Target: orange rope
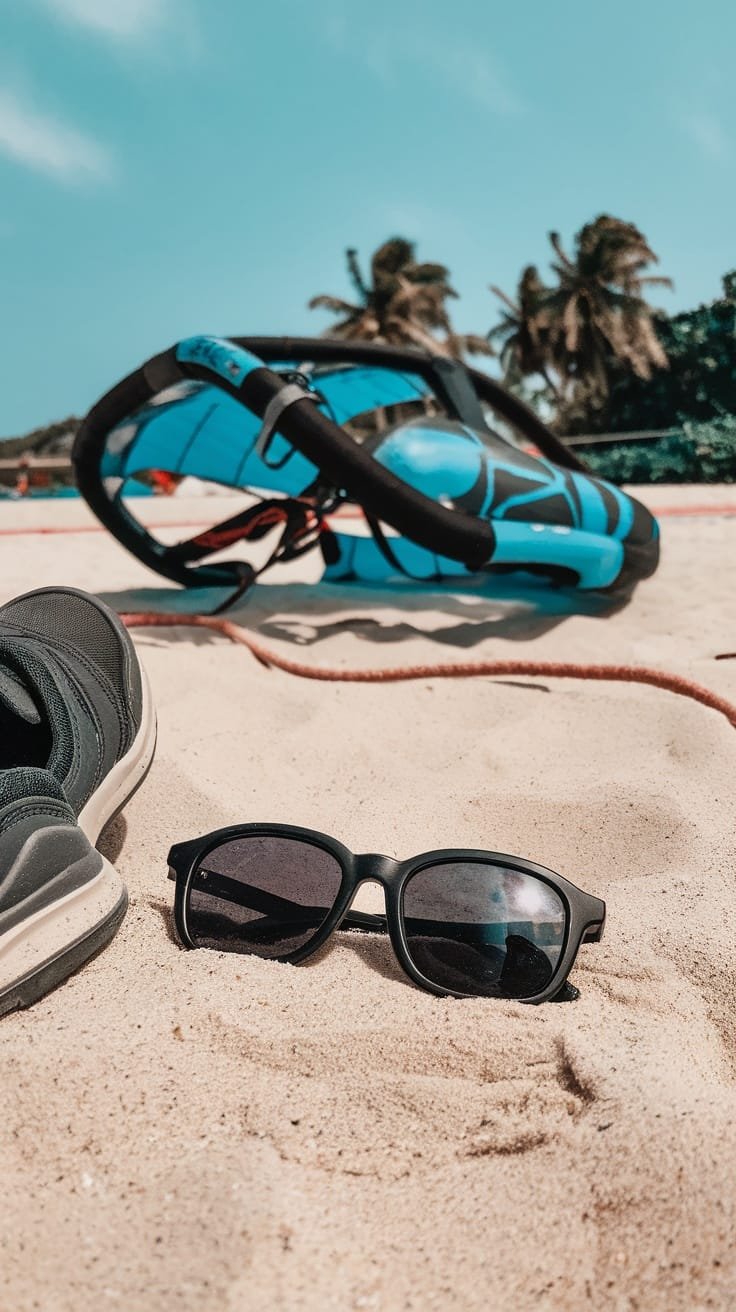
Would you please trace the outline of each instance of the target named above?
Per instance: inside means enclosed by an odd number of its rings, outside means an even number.
[[[263,645],[242,627],[228,620],[207,615],[142,612],[122,614],[121,618],[129,628],[148,627],[189,627],[206,628],[244,646],[266,667],[274,667],[292,675],[315,680],[363,683],[376,683],[431,678],[518,676],[549,678],[579,678],[606,681],[639,682],[690,698],[724,715],[732,726],[736,729],[736,705],[692,680],[649,667],[521,660],[486,660],[467,662],[428,664],[360,670],[312,666],[284,657]]]

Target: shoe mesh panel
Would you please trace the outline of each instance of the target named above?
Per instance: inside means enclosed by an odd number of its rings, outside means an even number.
[[[66,798],[62,786],[50,771],[29,767],[21,767],[0,771],[0,810],[15,802],[34,797],[49,798],[64,802]]]
[[[11,602],[0,609],[0,623],[4,620],[27,629],[40,638],[47,638],[64,646],[70,646],[90,656],[107,676],[119,694],[125,690],[124,666],[121,636],[117,633],[104,613],[92,599],[59,590],[28,595]]]

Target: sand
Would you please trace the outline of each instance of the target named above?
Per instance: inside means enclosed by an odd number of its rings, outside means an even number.
[[[166,629],[135,634],[159,710],[159,747],[149,780],[100,841],[130,887],[131,910],[111,947],[45,1000],[0,1022],[0,1156],[4,1191],[0,1235],[1,1312],[301,1309],[597,1309],[678,1311],[736,1306],[736,871],[734,835],[735,732],[718,714],[654,688],[537,679],[455,681],[356,686],[311,682],[261,667],[243,650],[207,633]],[[402,856],[440,846],[477,846],[518,853],[552,867],[609,903],[605,940],[582,949],[573,977],[582,994],[576,1003],[535,1007],[494,1001],[438,999],[411,987],[382,939],[344,935],[303,968],[177,947],[172,928],[166,847],[224,823],[259,819],[305,824],[332,833],[353,848]],[[616,614],[573,614],[568,603],[540,609],[540,594],[487,596],[455,592],[313,586],[314,562],[278,572],[233,614],[280,652],[313,664],[362,667],[499,657],[643,663],[687,675],[736,700],[736,660],[715,662],[716,653],[736,650],[736,519],[717,512],[736,501],[730,488],[666,488],[641,493],[654,508],[711,507],[710,514],[665,516],[661,570]],[[80,503],[4,506],[0,512],[0,598],[51,582],[90,588],[121,609],[189,607],[193,599],[163,584],[99,531]],[[30,531],[44,523],[71,530],[54,536]]]

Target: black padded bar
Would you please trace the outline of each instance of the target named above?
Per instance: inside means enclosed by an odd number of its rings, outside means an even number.
[[[379,464],[358,445],[346,440],[343,431],[308,400],[295,402],[284,411],[279,422],[279,431],[339,489],[345,491],[369,512],[418,544],[433,552],[460,561],[475,571],[490,559],[495,545],[495,536],[490,523],[457,511],[448,509],[420,493]],[[240,398],[260,418],[270,401],[286,385],[282,376],[265,367],[253,371],[246,376],[239,390]]]
[[[190,586],[194,580],[192,568],[177,561],[134,519],[128,514],[123,504],[113,501],[101,481],[96,456],[113,428],[148,402],[161,389],[147,380],[144,366],[123,379],[101,398],[86,416],[75,438],[72,456],[77,487],[98,518],[127,548],[150,568],[181,585]],[[200,565],[197,569],[196,583],[202,586],[233,586],[233,569],[220,565]]]
[[[371,514],[430,551],[465,564],[470,570],[478,570],[491,559],[495,545],[495,534],[490,522],[440,505],[388,471],[345,434],[343,430],[306,399],[295,402],[285,410],[279,421],[279,432],[299,451],[338,489],[345,492]],[[269,404],[289,383],[284,377],[265,366],[252,369],[239,385],[216,374],[207,366],[178,359],[173,348],[155,359],[155,377],[190,377],[219,387],[240,401],[258,417],[262,418]]]
[[[278,427],[290,441],[375,517],[381,518],[421,545],[477,569],[493,554],[494,537],[491,524],[437,504],[385,470],[362,447],[348,444],[346,436],[309,401],[289,407]],[[74,444],[73,459],[79,489],[101,521],[148,566],[183,585],[200,584],[232,584],[232,563],[201,565],[195,570],[173,559],[168,549],[154,539],[103,486],[96,457],[111,430],[163,389],[186,376],[213,383],[244,402],[247,398],[228,380],[214,378],[210,370],[177,361],[176,348],[170,348],[121,381],[96,404],[84,420]],[[267,362],[300,361],[322,365],[349,362],[411,372],[423,378],[457,418],[469,423],[466,400],[455,387],[445,387],[438,356],[410,348],[326,338],[232,336],[229,340]],[[477,397],[505,418],[520,435],[564,467],[585,470],[585,466],[526,405],[483,372],[466,369]],[[258,377],[247,402],[262,419],[265,407],[287,380],[267,369],[255,369],[244,381]]]
[[[279,431],[335,484],[375,516],[426,549],[477,570],[492,558],[496,536],[490,523],[460,511],[447,509],[414,489],[380,465],[316,407],[309,399],[288,406],[279,423]],[[262,418],[269,403],[289,382],[266,366],[250,371],[239,386],[199,364],[178,360],[174,346],[154,357],[109,392],[88,414],[74,447],[75,462],[85,448],[98,442],[113,426],[161,390],[187,377],[220,387]],[[113,508],[93,473],[88,486],[83,474],[78,485],[101,520],[120,534],[120,508]],[[187,568],[164,552],[156,566],[180,583],[188,581]],[[132,538],[141,539],[140,529],[131,520],[125,534],[126,544],[135,549]],[[213,567],[210,581],[214,583],[231,574]],[[149,550],[157,544],[149,538]]]
[[[439,357],[411,348],[391,346],[381,343],[323,338],[318,339],[294,337],[253,337],[232,335],[228,339],[250,351],[268,363],[275,360],[300,360],[319,364],[342,363],[348,356],[353,363],[387,367],[417,373],[430,383],[455,410],[453,398],[434,369]],[[522,438],[537,446],[541,452],[563,467],[584,472],[587,466],[545,424],[529,406],[485,373],[466,365],[466,370],[479,399],[491,407],[509,423]],[[455,417],[468,422],[464,415],[457,412]]]

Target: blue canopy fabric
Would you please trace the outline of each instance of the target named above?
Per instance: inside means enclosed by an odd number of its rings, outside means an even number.
[[[165,470],[181,476],[189,475],[234,487],[250,487],[297,495],[316,478],[318,470],[277,432],[270,444],[266,463],[254,450],[262,421],[220,389],[199,383],[184,383],[170,389],[110,431],[101,463],[101,474],[109,486],[123,487],[125,481],[146,470]],[[339,425],[375,408],[419,400],[432,393],[420,377],[382,368],[358,366],[315,371],[309,381],[321,397],[320,408]],[[274,368],[307,372],[306,367],[284,362]]]

